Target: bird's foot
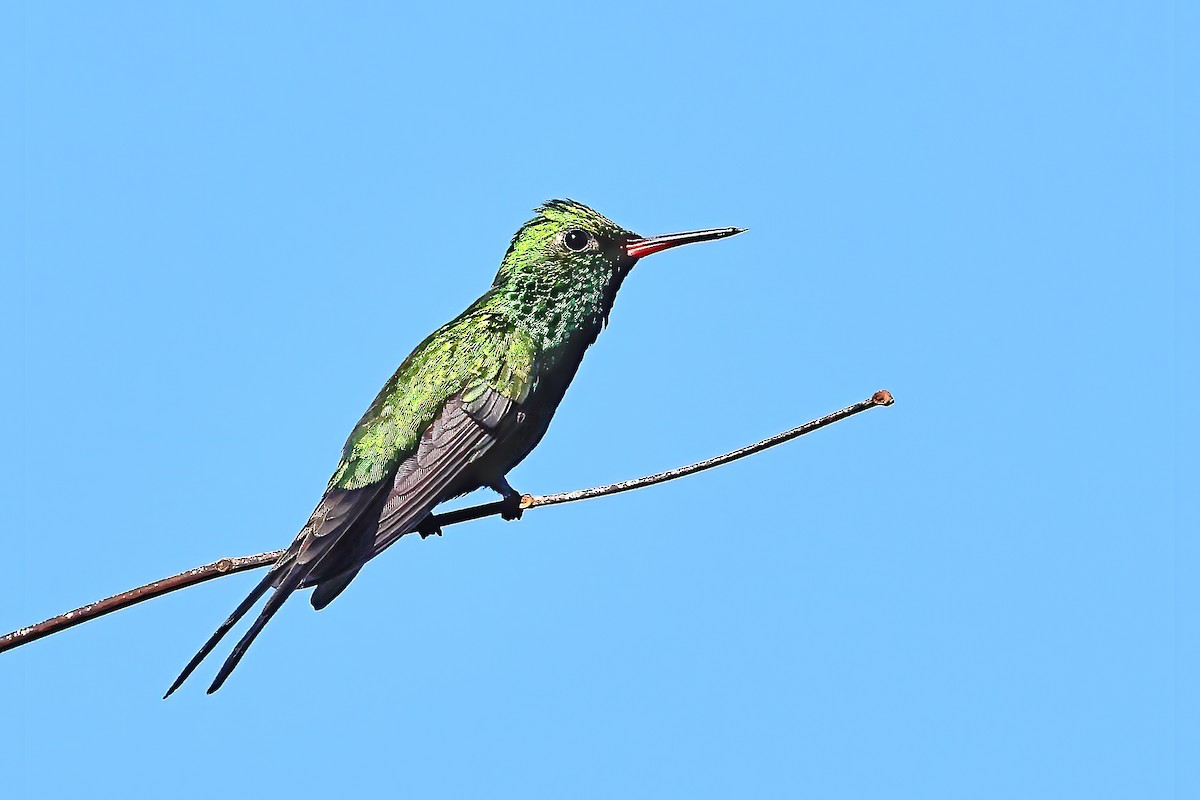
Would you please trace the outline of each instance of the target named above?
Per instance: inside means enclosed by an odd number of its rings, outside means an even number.
[[[503,507],[501,511],[501,516],[503,520],[510,521],[521,519],[523,512],[522,500],[523,496],[520,493],[514,492],[502,498]]]
[[[436,523],[432,515],[425,518],[425,519],[416,530],[419,534],[422,540],[434,535],[442,536],[443,532],[441,526]]]
[[[502,496],[502,505],[501,515],[504,520],[511,521],[521,519],[524,509],[523,502],[523,495],[512,488],[508,483],[503,476],[489,486]]]

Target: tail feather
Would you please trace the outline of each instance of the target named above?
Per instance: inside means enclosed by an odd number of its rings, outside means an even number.
[[[362,564],[333,577],[324,579],[318,584],[311,596],[310,602],[313,608],[318,611],[322,610],[342,592],[358,574],[362,566]]]
[[[217,629],[187,664],[164,695],[163,699],[167,698],[183,684],[196,668],[234,626],[258,601],[282,571],[277,566],[271,568],[268,573]]]
[[[259,615],[233,649],[221,667],[207,691],[209,695],[219,689],[242,658],[249,647],[260,632],[288,598],[302,583],[306,574],[305,570],[293,568],[285,577],[283,581],[268,599]]]
[[[208,690],[210,694],[218,690],[238,664],[254,640],[292,593],[301,588],[316,585],[321,587],[314,599],[314,607],[321,608],[343,590],[370,556],[380,515],[388,499],[394,476],[394,469],[382,481],[357,489],[348,490],[330,486],[303,528],[286,551],[258,584],[188,663],[166,693],[164,699],[178,689],[224,637],[270,589],[274,589],[259,614],[225,660]]]

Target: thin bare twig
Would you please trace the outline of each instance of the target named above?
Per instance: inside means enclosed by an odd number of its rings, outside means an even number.
[[[0,653],[112,612],[173,591],[220,577],[267,566],[275,562],[285,551],[281,549],[248,556],[221,559],[95,602],[0,637]],[[690,475],[740,459],[814,431],[874,407],[892,405],[893,399],[889,392],[881,390],[867,399],[820,418],[775,435],[749,446],[686,466],[648,476],[597,487],[545,495],[523,495],[520,508],[529,509],[571,502],[624,492]],[[501,514],[507,508],[504,502],[493,502],[434,515],[424,530],[438,529],[450,525]]]

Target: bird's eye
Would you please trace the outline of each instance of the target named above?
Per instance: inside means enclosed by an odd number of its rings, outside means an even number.
[[[571,229],[566,232],[563,237],[563,242],[566,248],[574,252],[579,252],[583,250],[587,247],[590,238],[587,232],[579,229]]]

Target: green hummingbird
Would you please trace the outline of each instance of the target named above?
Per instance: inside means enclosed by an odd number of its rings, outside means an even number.
[[[618,288],[640,258],[673,247],[729,237],[743,231],[733,226],[643,238],[580,203],[563,199],[546,202],[515,234],[490,288],[461,314],[426,338],[401,364],[351,432],[327,489],[305,526],[265,576],[188,663],[163,698],[175,691],[237,622],[272,588],[263,609],[221,667],[207,692],[219,689],[261,630],[295,590],[315,586],[310,603],[319,611],[341,593],[366,563],[407,533],[431,534],[432,511],[440,502],[488,486],[504,498],[506,520],[520,517],[520,496],[505,477],[540,442],[586,351],[606,325]]]

